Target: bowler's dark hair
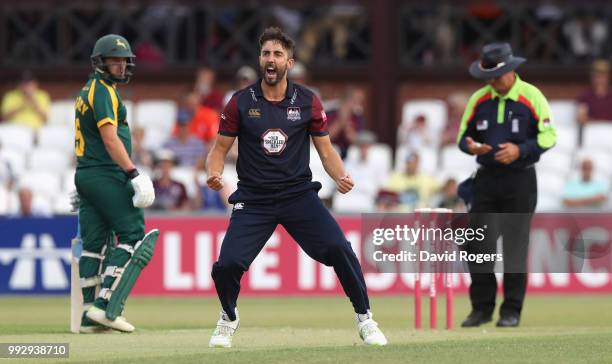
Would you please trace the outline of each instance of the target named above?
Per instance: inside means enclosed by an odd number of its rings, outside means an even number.
[[[285,33],[281,29],[277,27],[267,27],[264,31],[260,37],[259,40],[260,49],[266,41],[278,41],[287,52],[290,59],[293,57],[295,42]]]

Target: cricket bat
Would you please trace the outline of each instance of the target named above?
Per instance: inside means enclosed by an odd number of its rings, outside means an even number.
[[[83,299],[80,284],[79,261],[82,251],[82,242],[80,234],[80,222],[77,227],[77,236],[71,240],[71,250],[72,254],[71,263],[71,276],[70,299],[70,331],[73,333],[79,333],[80,329],[81,318],[83,311]]]

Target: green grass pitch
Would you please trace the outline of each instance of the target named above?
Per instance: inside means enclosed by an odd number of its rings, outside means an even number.
[[[479,328],[430,331],[426,329],[418,332],[413,329],[413,300],[411,296],[375,297],[371,299],[375,317],[391,343],[386,347],[364,347],[357,335],[351,307],[347,299],[338,297],[316,297],[240,298],[241,325],[231,349],[211,349],[206,346],[218,316],[219,307],[216,298],[130,298],[125,315],[138,329],[132,334],[78,335],[69,333],[69,301],[67,297],[0,297],[0,342],[70,342],[70,360],[37,359],[44,362],[155,363],[435,363],[612,363],[612,295],[556,296],[530,295],[527,299],[520,329],[497,329],[492,322]],[[458,296],[455,304],[456,326],[469,310],[466,296]],[[444,323],[443,297],[439,297],[439,324]],[[428,311],[429,305],[423,300],[424,312]],[[426,315],[422,323],[429,323]]]

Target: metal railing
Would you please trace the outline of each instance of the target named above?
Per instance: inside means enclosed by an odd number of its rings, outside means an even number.
[[[312,64],[323,65],[340,61],[346,64],[367,62],[370,52],[368,19],[364,6],[358,4],[350,8],[336,8],[321,2],[310,8],[303,4],[257,6],[250,2],[240,3],[189,1],[176,1],[169,3],[107,1],[103,2],[64,1],[59,5],[50,1],[27,2],[21,3],[12,2],[0,4],[0,67],[72,66],[87,63],[95,40],[102,35],[109,33],[120,33],[130,40],[134,50],[143,55],[138,61],[160,66],[191,66],[202,64],[224,67],[235,66],[254,62],[258,54],[258,37],[266,26],[279,25],[294,35],[298,43],[307,41],[303,37],[307,32],[317,35],[311,41],[314,47],[310,56]],[[335,52],[337,47],[343,47],[345,52]]]
[[[526,2],[519,0],[515,1],[481,2],[479,7],[466,4],[431,2],[415,2],[403,3],[399,11],[400,47],[401,64],[405,66],[428,66],[441,65],[450,67],[464,64],[476,58],[483,44],[495,41],[506,41],[511,43],[516,52],[529,59],[531,64],[544,65],[576,65],[595,57],[609,58],[611,54],[610,42],[612,30],[610,20],[612,12],[612,4],[598,1],[585,3],[573,2],[566,3],[552,2]]]
[[[397,6],[396,17],[378,23],[393,28],[398,34],[399,63],[401,67],[440,66],[452,67],[462,65],[475,58],[482,44],[497,40],[510,41],[518,53],[530,59],[530,64],[571,66],[595,57],[611,57],[612,4],[602,1],[554,3],[541,4],[519,0],[515,1],[484,2],[485,6],[463,1],[384,1],[373,3],[366,1],[330,3],[325,1],[234,2],[177,0],[172,2],[124,1],[39,1],[25,0],[20,2],[1,2],[0,7],[0,67],[73,66],[86,64],[94,42],[100,36],[111,32],[125,35],[143,56],[140,61],[156,66],[187,67],[204,64],[227,68],[254,62],[258,53],[257,37],[267,25],[279,25],[293,35],[298,44],[298,56],[302,56],[311,67],[368,65],[372,58],[372,20],[369,15],[373,6]]]

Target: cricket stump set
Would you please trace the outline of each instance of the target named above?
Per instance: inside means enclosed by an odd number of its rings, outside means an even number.
[[[454,316],[453,305],[453,277],[452,262],[446,261],[437,262],[436,261],[424,263],[429,265],[428,269],[422,266],[420,259],[417,259],[414,283],[414,302],[415,329],[422,329],[422,279],[424,275],[429,275],[429,285],[430,321],[430,329],[438,329],[437,312],[437,301],[439,281],[440,275],[442,278],[442,284],[445,289],[446,301],[446,330],[452,329]],[[443,208],[421,208],[415,210],[415,224],[418,228],[422,225],[434,228],[440,228],[441,224],[450,228],[450,223],[452,219],[452,210]],[[445,247],[452,247],[453,242],[432,240],[426,241],[417,240],[416,246],[418,255],[422,248],[429,249],[431,253],[436,253],[443,252]]]

